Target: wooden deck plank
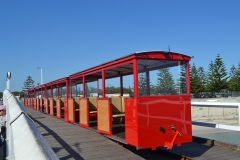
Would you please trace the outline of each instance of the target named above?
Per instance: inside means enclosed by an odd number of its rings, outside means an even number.
[[[81,127],[77,124],[70,124],[49,115],[44,114],[38,111],[33,110],[25,107],[26,111],[35,122],[35,125],[46,140],[52,148],[60,160],[67,159],[80,159],[78,160],[87,159],[96,159],[100,160],[113,159],[117,159],[121,160],[130,159],[135,160],[150,159],[174,160],[175,159],[160,154],[156,151],[150,151],[152,150],[146,152],[145,150],[140,151],[136,151],[136,148],[132,147],[132,151],[128,148],[124,147],[105,137],[95,132]]]
[[[60,160],[67,159],[96,159],[100,160],[111,159],[117,159],[121,160],[130,159],[136,160],[141,159],[147,159],[156,160],[160,159],[164,160],[175,159],[162,155],[159,150],[154,151],[150,150],[136,150],[136,148],[128,145],[124,147],[95,132],[81,127],[77,124],[72,124],[64,122],[64,121],[31,109],[27,108],[25,109],[33,119],[37,128],[52,148],[55,153],[56,153]],[[180,155],[183,155],[197,159],[216,159],[220,160],[227,159],[239,159],[240,155],[240,151],[237,151],[222,147],[216,146],[211,146],[195,142],[184,144],[179,147],[174,146],[170,152]]]

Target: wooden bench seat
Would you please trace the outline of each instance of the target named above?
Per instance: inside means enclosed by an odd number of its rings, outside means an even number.
[[[125,116],[124,110],[122,106],[122,99],[123,98],[119,97],[115,96],[117,97],[111,97],[110,100],[112,107],[112,118],[123,117]]]
[[[92,114],[96,114],[97,112],[97,97],[88,97],[89,109],[89,113]]]

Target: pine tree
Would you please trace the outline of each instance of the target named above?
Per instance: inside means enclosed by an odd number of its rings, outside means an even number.
[[[157,93],[160,94],[176,94],[177,92],[175,88],[175,84],[171,73],[170,74],[169,68],[162,68],[164,69],[159,69],[157,75],[159,76],[156,88]]]
[[[179,94],[186,94],[187,90],[186,89],[186,64],[184,64],[180,66],[181,71],[180,72],[179,76],[180,76],[178,80],[177,78],[176,90],[177,90]]]
[[[230,79],[228,83],[228,89],[234,91],[239,91],[240,89],[240,82],[239,84],[240,80],[240,61],[238,64],[238,68],[236,69],[234,65],[232,67],[230,71]]]
[[[186,82],[186,64],[182,64],[184,65],[181,65],[180,80],[180,94],[186,94],[187,92],[186,87],[187,89]]]
[[[218,54],[214,62],[213,67],[213,74],[211,78],[211,87],[212,91],[217,92],[219,92],[224,89],[227,89],[227,81],[228,79],[227,74],[229,73],[227,73],[225,65],[222,59],[219,54]]]
[[[203,67],[199,67],[197,73],[198,71],[198,73],[200,80],[200,87],[199,91],[201,92],[205,92],[206,90],[206,85],[207,81],[206,74]]]
[[[29,89],[34,87],[34,81],[33,81],[31,76],[28,76],[26,81],[24,83],[24,87],[22,87],[23,91],[25,91]]]
[[[238,92],[240,89],[240,82],[239,84],[240,80],[240,61],[238,64],[238,67],[236,71],[236,80],[235,82],[236,84],[235,88]]]
[[[190,72],[190,77],[191,89],[191,93],[199,93],[201,92],[200,87],[201,87],[201,83],[197,68],[196,67],[194,63],[193,64],[191,67]]]
[[[229,74],[228,89],[232,91],[236,91],[235,83],[236,79],[236,69],[234,65],[233,65],[230,70]]]
[[[207,84],[206,91],[210,92],[214,92],[214,77],[213,79],[214,75],[214,63],[211,61],[208,68],[207,79]]]

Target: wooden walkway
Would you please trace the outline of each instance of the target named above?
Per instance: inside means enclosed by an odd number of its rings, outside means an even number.
[[[26,112],[28,113],[31,118],[35,121],[35,125],[59,158],[60,160],[71,159],[81,160],[84,159],[88,159],[95,160],[93,159],[102,160],[127,160],[125,159],[138,160],[148,159],[155,160],[169,160],[180,159],[173,156],[173,158],[159,150],[154,151],[150,150],[136,150],[136,147],[126,146],[124,147],[113,141],[93,131],[86,129],[79,127],[81,126],[71,124],[50,116],[26,107],[25,108]]]
[[[230,149],[228,145],[215,145],[218,143],[215,141],[207,141],[201,140],[194,138],[195,142],[184,144],[180,147],[175,147],[170,151],[163,148],[159,149],[155,151],[149,150],[136,150],[136,148],[128,145],[123,146],[93,131],[83,128],[79,126],[68,123],[35,110],[31,109],[25,107],[26,111],[35,122],[36,126],[40,132],[44,137],[58,157],[62,160],[69,159],[75,159],[80,160],[85,159],[112,160],[110,159],[119,160],[127,160],[125,159],[138,160],[146,159],[153,160],[157,160],[196,159],[202,160],[209,159],[224,160],[228,159],[235,160],[239,160],[240,152],[238,146],[234,149]]]

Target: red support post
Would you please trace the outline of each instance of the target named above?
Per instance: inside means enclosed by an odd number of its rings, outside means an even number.
[[[136,101],[138,97],[138,64],[137,59],[134,59],[133,61],[133,65],[134,71],[133,69],[134,77],[134,97]]]
[[[82,79],[83,77],[82,89],[83,87],[82,91],[83,89],[83,98],[86,98],[86,93],[85,80],[85,76],[84,73]]]
[[[66,79],[66,96],[64,104],[64,119],[67,123],[69,121],[68,114],[68,79]]]
[[[105,84],[105,71],[106,70],[102,69],[102,97],[105,98],[106,97],[105,92],[106,94],[105,89],[106,91]]]

